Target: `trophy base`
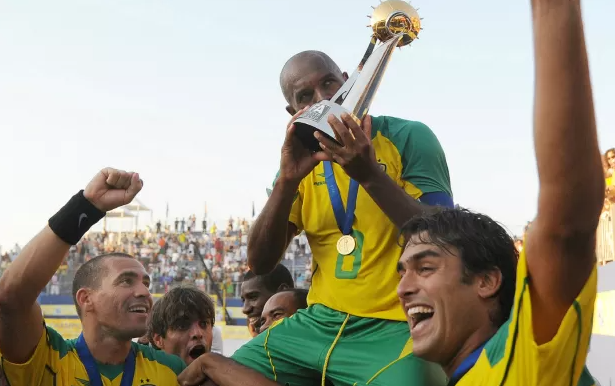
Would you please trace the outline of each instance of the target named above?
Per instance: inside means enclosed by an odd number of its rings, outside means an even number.
[[[335,138],[335,133],[329,124],[327,120],[330,115],[334,115],[341,120],[341,114],[348,111],[338,104],[328,100],[324,100],[313,105],[300,116],[294,122],[296,128],[295,135],[307,149],[313,152],[323,151],[320,147],[319,142],[314,136],[314,132],[318,131],[324,136],[341,145]]]

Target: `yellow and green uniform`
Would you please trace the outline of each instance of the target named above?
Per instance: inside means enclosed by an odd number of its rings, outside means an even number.
[[[443,377],[439,369],[435,370],[437,381],[423,382],[421,373],[432,375],[435,368],[413,357],[407,323],[396,294],[396,288],[399,281],[395,268],[402,250],[399,244],[399,230],[383,212],[363,188],[359,187],[352,233],[358,244],[351,255],[343,256],[337,252],[336,244],[341,235],[332,207],[324,175],[324,167],[322,163],[301,181],[288,219],[306,234],[313,254],[312,271],[312,283],[308,297],[309,308],[278,324],[240,348],[234,355],[234,359],[267,375],[282,384],[297,385],[314,385],[322,372],[338,386],[372,379],[371,385],[442,385]],[[377,161],[388,176],[413,198],[420,200],[425,193],[441,193],[452,196],[448,168],[442,147],[433,132],[423,123],[382,116],[372,118],[372,141]],[[333,171],[345,208],[351,180],[339,165],[333,163]]]
[[[75,348],[76,340],[65,340],[60,334],[50,327],[46,327],[30,360],[23,364],[13,364],[3,358],[2,365],[9,385],[48,386],[84,386],[90,384],[86,370],[79,358]],[[147,386],[178,385],[177,377],[186,366],[179,357],[162,352],[148,346],[132,343],[132,347],[136,354],[136,366],[132,386]],[[109,365],[98,363],[97,365],[104,386],[119,386],[122,378],[122,374],[124,365]]]
[[[532,327],[532,315],[530,291],[531,281],[528,274],[524,249],[521,253],[517,269],[517,276],[515,302],[510,318],[486,344],[476,363],[455,385],[460,386],[513,386],[547,386],[562,385],[593,386],[594,382],[585,365],[592,329],[592,321],[597,290],[597,272],[595,267],[584,287],[564,317],[557,333],[551,341],[539,346],[535,343]]]

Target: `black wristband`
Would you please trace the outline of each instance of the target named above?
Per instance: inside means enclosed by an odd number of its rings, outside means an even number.
[[[82,189],[68,201],[66,205],[62,208],[53,216],[48,221],[49,226],[56,235],[65,242],[71,245],[77,244],[88,230],[107,214],[99,210],[89,201],[84,196]]]

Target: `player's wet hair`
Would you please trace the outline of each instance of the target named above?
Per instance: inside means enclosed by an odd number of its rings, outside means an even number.
[[[101,285],[103,277],[108,273],[108,268],[106,264],[106,260],[113,258],[134,258],[133,256],[123,253],[109,253],[95,257],[83,264],[76,272],[73,280],[72,289],[73,303],[74,301],[78,316],[81,317],[81,310],[76,298],[77,292],[82,288],[98,289]]]
[[[164,338],[169,330],[184,330],[190,327],[195,321],[200,320],[210,322],[213,327],[215,320],[215,306],[211,298],[203,291],[191,285],[182,285],[172,289],[155,303],[148,318],[148,322],[147,335],[150,343],[154,342],[154,334],[157,334]]]
[[[511,312],[514,301],[516,281],[516,267],[518,259],[518,252],[515,246],[513,239],[501,225],[486,215],[472,212],[466,209],[449,209],[441,208],[432,213],[415,216],[402,227],[403,244],[404,248],[408,243],[431,244],[448,251],[453,247],[458,251],[464,268],[462,279],[463,283],[469,283],[473,276],[498,269],[502,275],[502,283],[496,295],[498,299],[499,307],[496,313],[491,313],[491,319],[494,325],[498,327],[507,321]]]
[[[294,288],[294,281],[291,273],[285,266],[281,264],[277,264],[273,271],[267,274],[263,275],[256,275],[251,271],[247,271],[244,275],[242,281],[245,282],[253,279],[258,280],[260,284],[264,285],[268,291],[273,293],[277,292],[282,284],[286,284],[288,288]]]

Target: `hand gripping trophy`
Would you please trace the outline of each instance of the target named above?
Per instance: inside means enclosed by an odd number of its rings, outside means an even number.
[[[319,143],[314,136],[314,132],[318,131],[335,141],[335,135],[327,120],[328,115],[334,115],[339,118],[342,113],[346,112],[359,122],[365,117],[381,81],[395,47],[401,47],[409,44],[416,39],[421,28],[421,22],[417,12],[408,2],[401,0],[386,0],[375,7],[371,17],[372,38],[365,54],[359,65],[352,75],[331,99],[321,101],[313,105],[307,110],[294,122],[296,127],[296,134],[304,145],[313,152],[321,151]],[[378,41],[382,42],[376,49],[376,45]]]

